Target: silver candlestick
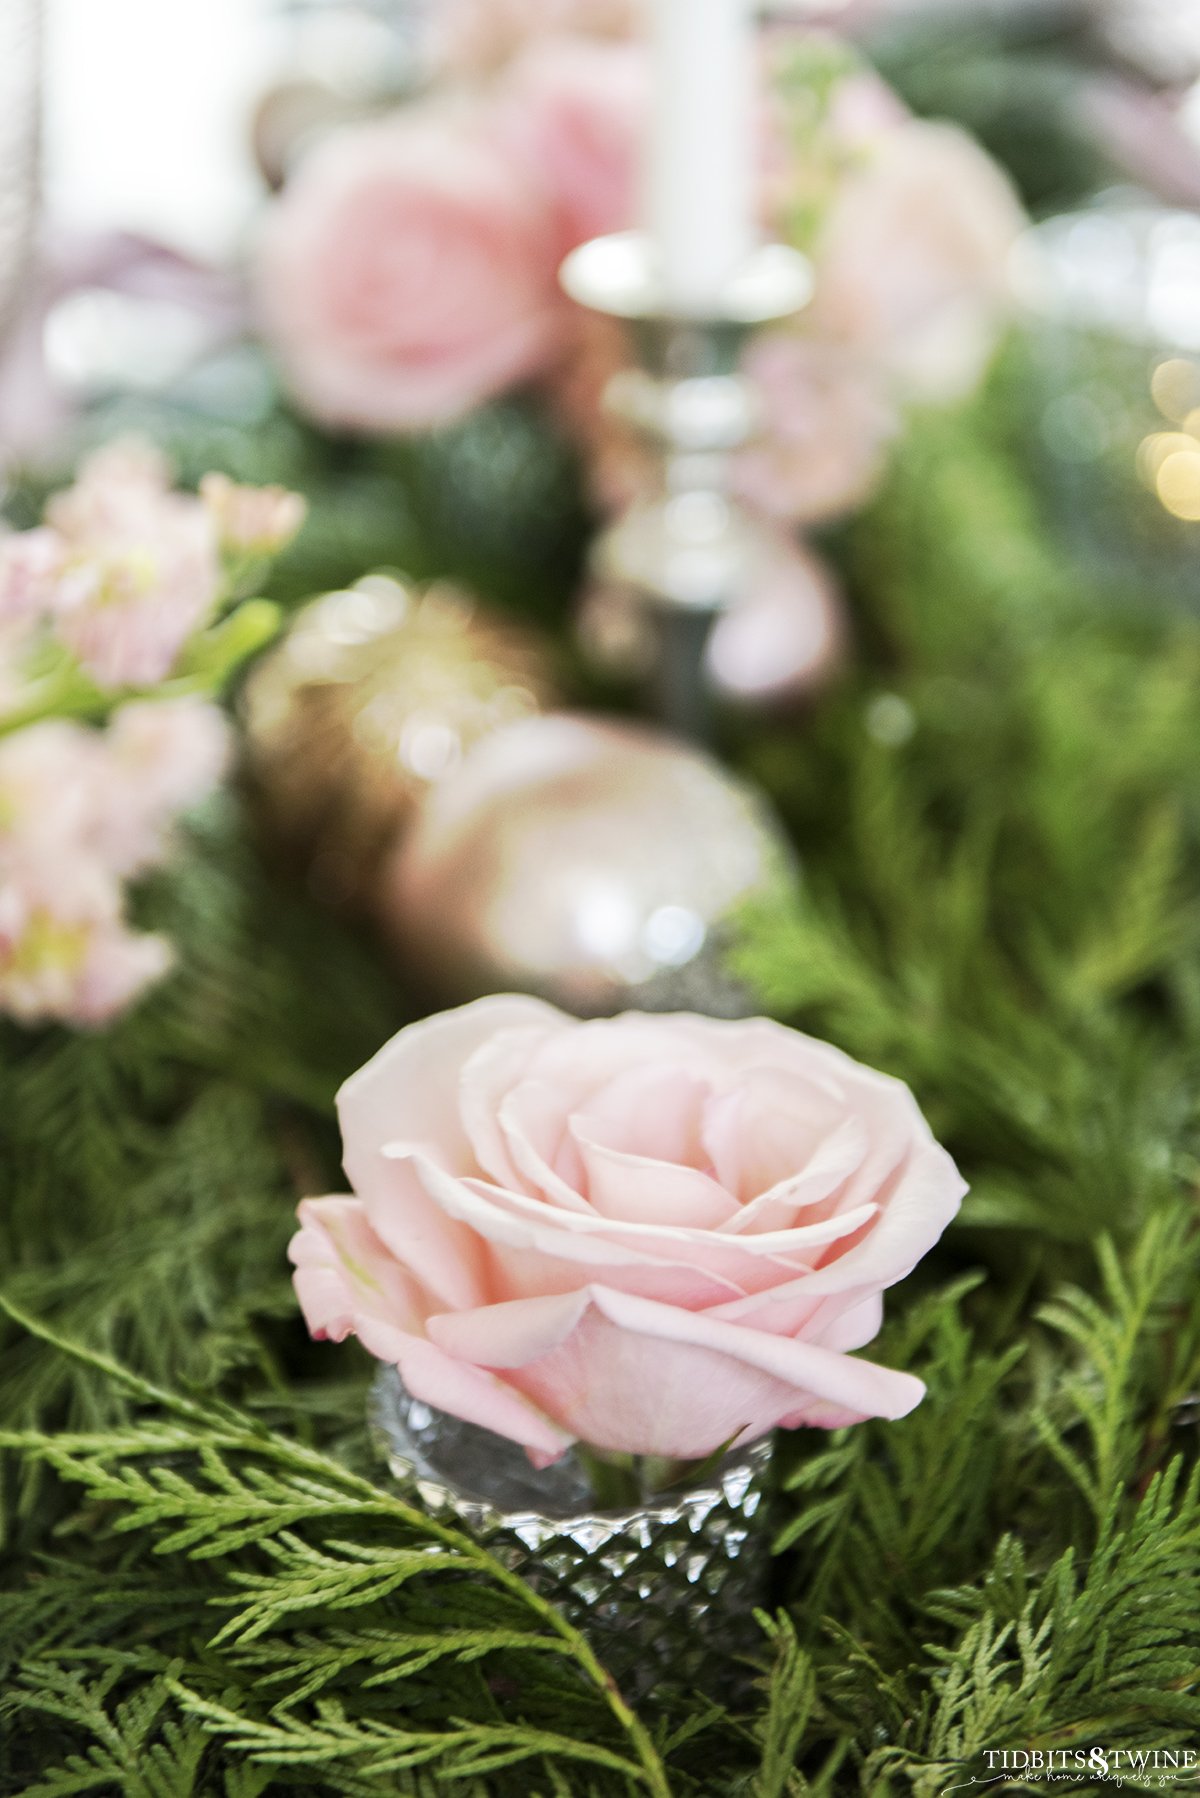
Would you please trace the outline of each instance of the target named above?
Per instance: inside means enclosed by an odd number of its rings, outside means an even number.
[[[718,305],[704,316],[683,314],[666,303],[649,240],[627,232],[590,241],[569,255],[560,273],[564,290],[579,304],[627,323],[637,364],[612,379],[603,402],[652,448],[656,467],[647,491],[598,537],[591,559],[598,580],[627,591],[652,617],[657,642],[653,705],[662,723],[702,741],[711,733],[711,697],[704,667],[706,643],[717,616],[747,589],[776,540],[771,526],[749,513],[733,495],[732,458],[756,433],[759,410],[755,390],[738,369],[747,335],[763,324],[788,318],[807,303],[813,286],[807,259],[782,245],[764,246],[729,284]]]

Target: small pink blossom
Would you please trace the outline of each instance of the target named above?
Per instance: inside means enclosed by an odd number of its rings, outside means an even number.
[[[62,576],[66,559],[66,547],[61,537],[50,528],[41,527],[0,537],[0,625],[33,622],[51,613],[60,602]]]
[[[64,547],[65,560],[57,591],[58,635],[100,687],[109,689],[154,685],[169,675],[187,639],[211,617],[219,597],[220,572],[215,535],[207,510],[197,498],[170,490],[168,467],[158,450],[138,440],[117,440],[85,461],[73,486],[51,498],[45,516]]]
[[[538,1466],[554,1461],[576,1440],[611,1451],[700,1461],[728,1442],[748,1443],[777,1427],[838,1427],[871,1416],[904,1417],[924,1396],[920,1380],[856,1356],[881,1328],[884,1291],[907,1276],[955,1216],[966,1187],[904,1086],[821,1043],[768,1021],[640,1014],[583,1022],[529,997],[495,996],[406,1028],[338,1094],[345,1166],[354,1195],[304,1200],[291,1250],[297,1292],[312,1334],[339,1340],[354,1333],[376,1357],[396,1365],[414,1397],[522,1444]]]
[[[237,484],[221,472],[209,472],[200,482],[200,496],[212,520],[222,549],[236,555],[269,556],[280,552],[299,532],[307,512],[307,503],[303,496],[277,485],[259,487]]]
[[[28,1025],[57,1021],[92,1027],[109,1021],[171,967],[171,946],[161,937],[131,931],[123,921],[120,883],[94,863],[57,858],[50,863],[27,865],[14,872],[0,873],[0,1009]]]
[[[899,427],[899,417],[882,377],[865,359],[838,345],[817,340],[796,327],[763,334],[750,346],[743,364],[759,395],[764,414],[759,437],[737,459],[734,484],[744,497],[762,511],[787,523],[810,525],[833,519],[864,503],[874,489],[885,464],[887,450]]]
[[[76,545],[132,534],[154,513],[159,502],[171,493],[172,469],[162,452],[148,440],[133,435],[112,440],[82,460],[72,486],[52,496],[45,509],[46,520],[70,543]]]
[[[198,697],[130,702],[115,712],[103,741],[105,790],[96,807],[96,848],[107,864],[126,876],[165,861],[172,847],[171,825],[213,791],[228,767],[233,742],[229,725],[217,706]]]
[[[87,848],[104,774],[104,740],[98,732],[66,720],[50,719],[0,737],[0,872],[58,855],[75,861]]]

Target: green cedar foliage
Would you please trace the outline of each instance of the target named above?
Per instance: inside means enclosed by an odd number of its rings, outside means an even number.
[[[778,1551],[753,1701],[730,1711],[664,1685],[634,1714],[576,1633],[465,1535],[435,1524],[381,1473],[365,1433],[368,1363],[356,1346],[311,1345],[297,1316],[283,1255],[298,1194],[337,1189],[336,1084],[411,1013],[372,947],[266,870],[238,801],[199,820],[184,864],[145,898],[181,946],[181,973],[107,1036],[0,1032],[0,1497],[0,1793],[168,1798],[460,1793],[463,1798],[787,1798],[936,1793],[981,1774],[987,1748],[1181,1748],[1200,1744],[1200,1245],[1196,1205],[1200,1044],[1200,630],[1193,619],[1095,591],[1060,549],[1024,455],[1016,350],[970,417],[923,420],[880,502],[836,547],[854,594],[860,639],[854,670],[800,722],[731,728],[730,755],[773,794],[799,846],[805,881],[795,908],[746,912],[736,958],[769,1011],[909,1080],[973,1187],[960,1221],[921,1270],[891,1297],[878,1357],[924,1377],[929,1397],[907,1420],[781,1442],[769,1523]]]

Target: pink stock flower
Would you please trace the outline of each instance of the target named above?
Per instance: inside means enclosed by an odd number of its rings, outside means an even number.
[[[564,309],[556,283],[557,241],[544,193],[486,132],[477,115],[415,107],[389,118],[345,129],[316,146],[304,160],[270,218],[258,263],[262,311],[297,395],[316,415],[333,424],[383,431],[420,428],[453,418],[541,369],[557,348]]]
[[[58,586],[58,635],[100,687],[152,686],[170,674],[186,641],[211,617],[219,598],[220,572],[215,533],[206,508],[195,497],[170,491],[166,466],[156,450],[134,441],[120,441],[105,448],[85,463],[74,486],[53,497],[45,510],[48,522],[66,547],[66,561]]]
[[[171,825],[215,788],[228,763],[231,737],[228,725],[218,707],[196,696],[160,701],[139,701],[120,708],[104,733],[66,720],[47,720],[0,738],[0,870],[58,860],[74,868],[84,859],[93,862],[108,875],[129,876],[164,861],[172,848]]]
[[[173,954],[164,938],[132,932],[123,921],[120,883],[96,864],[58,857],[0,874],[0,1008],[26,1025],[60,1021],[80,1026],[95,1026],[109,1021],[170,967]]]
[[[552,1462],[576,1439],[599,1449],[698,1461],[732,1439],[746,1444],[777,1426],[838,1426],[870,1416],[903,1417],[924,1394],[918,1379],[851,1356],[879,1331],[883,1290],[905,1277],[955,1216],[965,1187],[949,1156],[936,1144],[907,1087],[777,1023],[639,1014],[582,1023],[533,998],[496,996],[405,1029],[338,1095],[346,1167],[355,1196],[304,1200],[291,1252],[298,1295],[313,1334],[338,1340],[355,1333],[376,1357],[396,1364],[414,1397],[523,1444],[536,1464]]]
[[[881,378],[864,359],[838,345],[818,341],[799,328],[768,332],[753,342],[745,356],[745,370],[756,385],[764,415],[758,439],[738,455],[734,483],[743,496],[763,512],[789,523],[811,525],[831,520],[866,502],[885,465],[887,451],[899,428],[899,418]]]
[[[115,712],[104,739],[105,791],[95,810],[97,848],[106,864],[124,875],[133,874],[163,862],[171,852],[173,823],[212,792],[227,769],[233,744],[229,725],[217,706],[196,696],[162,701],[150,700],[129,703]]]
[[[95,815],[97,791],[102,780],[103,740],[99,733],[69,721],[50,719],[0,737],[0,871],[7,871],[31,861],[57,855],[77,860]]]
[[[66,552],[62,539],[55,531],[41,527],[10,534],[0,540],[0,625],[31,623],[49,614],[58,602]]]
[[[213,523],[222,549],[234,555],[271,556],[286,547],[301,529],[307,513],[307,502],[302,496],[277,485],[259,487],[237,484],[224,474],[216,471],[205,474],[200,483],[200,496]]]

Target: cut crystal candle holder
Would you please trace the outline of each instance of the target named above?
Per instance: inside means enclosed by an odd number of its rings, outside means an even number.
[[[565,260],[560,278],[567,295],[583,307],[620,320],[627,327],[637,365],[616,375],[605,394],[605,406],[651,449],[655,473],[646,490],[596,541],[591,559],[596,580],[628,591],[653,617],[658,644],[653,702],[661,722],[701,740],[710,734],[710,697],[703,663],[707,639],[717,615],[736,600],[777,548],[774,528],[745,510],[733,492],[732,457],[756,435],[759,411],[755,392],[738,367],[747,336],[762,325],[789,317],[808,303],[812,289],[811,267],[803,256],[781,245],[764,246],[731,282],[707,315],[686,314],[668,305],[650,241],[638,233],[623,233],[585,243]]]
[[[704,1472],[697,1486],[664,1492],[633,1509],[603,1509],[594,1501],[586,1473],[574,1454],[539,1472],[518,1445],[412,1399],[394,1368],[383,1366],[371,1391],[371,1421],[396,1479],[415,1488],[431,1515],[464,1527],[508,1569],[518,1574],[582,1630],[627,1697],[636,1700],[666,1682],[731,1702],[754,1674],[752,1655],[763,1638],[752,1613],[764,1598],[770,1543],[762,1515],[769,1445],[764,1441]]]

